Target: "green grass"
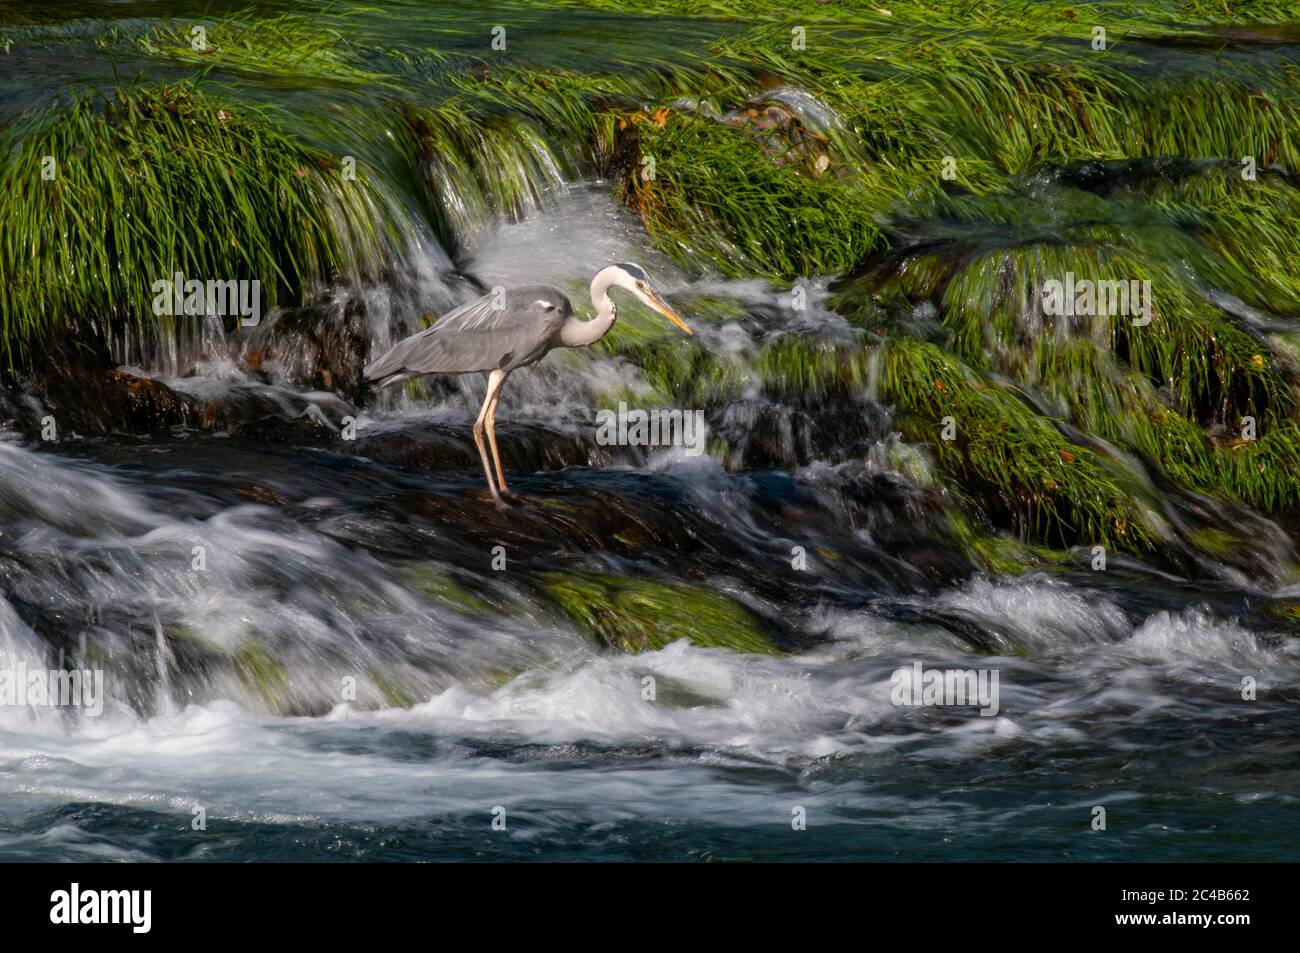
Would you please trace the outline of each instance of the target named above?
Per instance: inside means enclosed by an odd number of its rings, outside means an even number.
[[[371,256],[379,238],[367,182],[341,183],[337,160],[298,145],[252,108],[183,84],[126,90],[104,100],[89,94],[38,117],[19,130],[9,130],[7,159],[0,174],[0,214],[6,223],[0,254],[0,314],[7,360],[14,364],[71,321],[87,322],[106,333],[127,325],[164,332],[172,321],[153,315],[153,283],[177,273],[202,280],[259,279],[264,314],[279,302],[300,300],[309,287]],[[41,177],[46,155],[57,163],[53,180]]]
[[[132,43],[140,52],[195,68],[264,77],[288,78],[298,83],[341,82],[375,84],[385,77],[363,68],[344,30],[322,24],[319,19],[297,14],[259,15],[253,7],[242,11],[217,17],[200,16],[180,21],[170,21],[133,36],[109,31],[98,41],[109,50],[123,43]],[[204,30],[201,37],[194,32],[196,28]]]
[[[623,187],[626,200],[639,211],[652,238],[662,250],[689,267],[705,259],[726,275],[758,274],[784,279],[846,271],[881,244],[881,234],[873,219],[898,197],[879,181],[862,178],[841,181],[831,169],[819,174],[798,164],[778,164],[746,130],[720,124],[684,111],[668,110],[661,126],[654,118],[635,112],[627,120],[637,133],[640,157],[654,161],[654,179],[643,176],[644,163],[639,161]]]
[[[984,508],[996,516],[1008,517],[1017,530],[1048,541],[1094,543],[1143,550],[1156,539],[1148,517],[1130,490],[1098,451],[1069,441],[1051,421],[1035,413],[1019,396],[982,378],[934,345],[900,338],[885,349],[881,385],[885,397],[896,402],[903,412],[904,434],[910,439],[929,443],[946,473]],[[955,440],[943,439],[944,418],[955,424]]]

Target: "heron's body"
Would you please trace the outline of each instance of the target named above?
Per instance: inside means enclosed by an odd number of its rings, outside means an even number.
[[[493,294],[485,295],[447,314],[433,326],[401,341],[364,370],[367,379],[382,386],[429,373],[460,373],[508,371],[540,359],[548,351],[559,344],[559,334],[565,320],[573,316],[569,299],[559,290],[544,285],[507,290],[501,298]]]
[[[494,416],[502,385],[511,371],[539,360],[554,347],[583,347],[599,341],[614,325],[618,312],[608,290],[622,286],[690,334],[690,330],[648,285],[648,279],[640,266],[621,264],[602,269],[593,280],[590,292],[597,316],[587,321],[575,317],[569,300],[560,290],[546,286],[528,286],[501,292],[493,291],[448,313],[432,327],[402,340],[365,368],[365,379],[382,387],[427,374],[487,373],[487,395],[473,430],[492,495],[499,503],[506,489],[495,438]],[[485,432],[496,469],[496,486],[484,443]]]

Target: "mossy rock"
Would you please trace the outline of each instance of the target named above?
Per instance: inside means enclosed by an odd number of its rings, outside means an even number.
[[[1264,606],[1263,611],[1266,616],[1291,625],[1295,627],[1292,635],[1300,635],[1300,600],[1292,599],[1280,599],[1269,602]]]
[[[246,690],[262,701],[271,713],[281,713],[285,708],[285,691],[288,686],[288,677],[284,666],[271,652],[259,643],[249,641],[245,643],[230,657],[234,672]]]
[[[375,669],[370,669],[367,673],[370,680],[382,700],[384,706],[391,708],[409,708],[418,703],[421,699],[409,686],[396,677]]]
[[[1242,541],[1235,535],[1227,531],[1211,527],[1205,527],[1192,530],[1188,535],[1188,541],[1198,549],[1208,554],[1222,559],[1227,557],[1235,550],[1242,546]]]
[[[960,543],[966,556],[974,563],[993,573],[1015,576],[1033,570],[1042,570],[1065,564],[1068,558],[1065,553],[1047,547],[1031,545],[1003,534],[997,534],[976,526],[967,515],[953,508],[948,517],[948,522],[954,536]]]
[[[633,653],[660,649],[679,639],[688,639],[693,645],[706,648],[725,648],[740,652],[775,654],[779,651],[766,634],[761,623],[749,610],[727,597],[697,586],[574,572],[543,573],[538,580],[545,594],[556,604],[586,633],[603,645]]]
[[[481,616],[495,611],[493,606],[437,568],[433,563],[410,563],[403,566],[400,571],[401,580],[409,588],[424,598],[437,602],[465,615]]]

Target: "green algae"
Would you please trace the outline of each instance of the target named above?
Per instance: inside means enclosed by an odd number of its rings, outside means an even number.
[[[778,651],[766,634],[760,621],[747,609],[726,596],[695,585],[651,581],[570,571],[541,574],[538,580],[543,592],[585,633],[604,646],[634,653],[660,649],[682,638],[701,648],[721,648],[750,653],[772,654]]]

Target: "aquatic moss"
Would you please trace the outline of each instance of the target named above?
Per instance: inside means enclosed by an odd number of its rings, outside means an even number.
[[[965,512],[955,506],[949,506],[946,515],[946,522],[967,557],[975,564],[991,572],[1009,575],[1019,575],[1028,571],[1063,564],[1064,558],[1060,551],[1028,544],[1023,541],[979,527]]]
[[[245,689],[263,703],[269,711],[278,713],[287,709],[284,694],[289,682],[287,673],[282,663],[264,646],[248,639],[231,656],[231,664],[234,672]]]
[[[494,613],[494,607],[458,582],[435,564],[429,563],[407,563],[400,568],[400,577],[404,584],[424,598],[441,604],[463,614],[477,616]]]
[[[683,637],[701,648],[724,648],[742,652],[771,654],[776,651],[758,619],[748,610],[728,597],[694,585],[667,583],[570,571],[547,573],[538,578],[542,589],[584,632],[603,645],[632,653],[657,650]]]

